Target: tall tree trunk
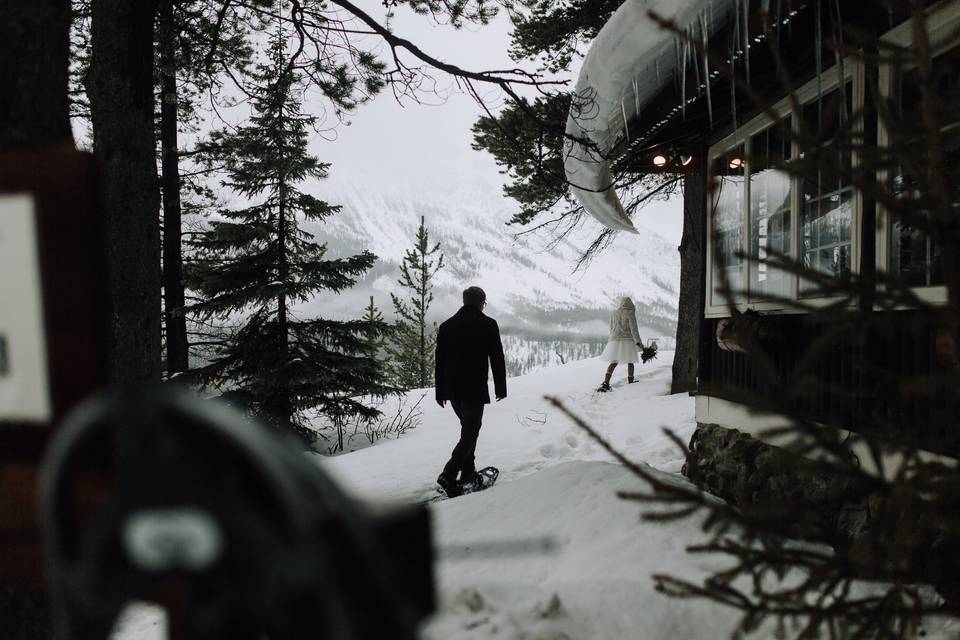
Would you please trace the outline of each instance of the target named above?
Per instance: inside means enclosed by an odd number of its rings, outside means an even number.
[[[0,39],[0,152],[56,147],[74,148],[69,118],[67,87],[69,56],[70,3],[66,0],[0,0],[0,23],[4,31]],[[16,640],[42,640],[52,636],[47,597],[35,588],[22,583],[22,577],[9,573],[15,569],[0,562],[0,625],[4,637]],[[12,465],[6,478],[0,473],[0,497],[11,505],[10,497],[19,493]],[[12,514],[0,514],[0,529]]]
[[[155,0],[92,0],[92,53],[87,88],[90,103],[94,145],[100,173],[100,195],[105,222],[111,315],[109,359],[111,379],[118,383],[158,378],[160,372],[160,285],[159,197],[154,140],[153,28]]]
[[[70,127],[67,92],[69,47],[70,3],[66,0],[0,0],[0,24],[4,28],[0,40],[0,146],[0,150],[7,151],[30,148],[65,146],[72,148],[74,143]]]
[[[418,317],[420,328],[419,356],[418,360],[419,366],[419,386],[422,388],[427,385],[426,360],[427,360],[425,334],[426,334],[426,301],[428,282],[427,263],[427,256],[426,254],[429,250],[429,245],[424,242],[420,248],[421,253],[420,258],[420,304],[418,312]],[[420,230],[425,229],[425,216],[421,216]]]
[[[283,179],[281,179],[279,189],[278,222],[278,240],[279,258],[278,281],[285,287],[289,278],[289,270],[286,252],[287,224],[285,201],[286,194]],[[285,365],[289,363],[289,357],[288,312],[286,295],[282,292],[278,298],[278,329],[281,339],[279,347],[281,360]],[[283,386],[277,400],[277,415],[280,427],[287,433],[292,427],[293,417],[291,391],[286,381],[282,381]]]
[[[163,281],[167,371],[171,375],[188,370],[188,347],[185,316],[183,311],[185,302],[183,276],[180,180],[178,160],[178,127],[175,43],[176,33],[173,21],[173,0],[159,0],[159,37],[161,84],[161,107],[160,126],[163,211]]]
[[[419,359],[419,366],[420,388],[427,386],[426,360],[427,360],[425,335],[426,336],[426,293],[427,284],[426,269],[424,264],[424,269],[421,270],[421,294],[419,314],[420,328]]]
[[[681,266],[676,347],[672,371],[671,394],[696,390],[697,381],[697,362],[699,335],[703,311],[703,278],[704,232],[706,205],[705,174],[685,174],[683,187],[684,193],[682,240],[679,247]]]

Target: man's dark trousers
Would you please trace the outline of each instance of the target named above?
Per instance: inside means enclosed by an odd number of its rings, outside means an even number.
[[[443,470],[443,474],[452,480],[456,480],[458,471],[461,475],[461,479],[466,479],[475,474],[475,451],[482,420],[485,402],[479,401],[463,401],[451,400],[450,403],[461,424],[461,433],[460,438]]]

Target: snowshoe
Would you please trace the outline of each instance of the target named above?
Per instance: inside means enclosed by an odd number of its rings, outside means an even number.
[[[491,465],[478,471],[471,477],[465,480],[461,480],[458,484],[462,494],[466,494],[484,490],[488,488],[494,484],[498,478],[499,470]]]
[[[437,481],[440,491],[448,497],[454,497],[461,495],[462,491],[459,482],[443,474],[438,477]]]
[[[474,476],[461,480],[450,486],[449,479],[442,475],[438,478],[437,483],[440,488],[440,494],[427,501],[429,502],[437,502],[442,500],[480,491],[487,489],[495,483],[499,474],[499,470],[494,467],[486,467],[476,472]]]
[[[605,381],[595,390],[598,392],[608,392],[612,390],[611,386],[610,386],[609,382]]]

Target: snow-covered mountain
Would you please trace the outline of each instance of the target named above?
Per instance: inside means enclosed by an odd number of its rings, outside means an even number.
[[[440,243],[446,265],[437,276],[433,308],[438,320],[448,316],[460,306],[460,291],[471,284],[483,287],[488,294],[488,311],[507,332],[539,336],[571,333],[586,336],[605,335],[611,304],[617,295],[631,295],[638,308],[638,320],[645,335],[672,335],[675,324],[679,271],[678,252],[662,236],[642,230],[640,235],[621,234],[587,269],[572,273],[578,255],[601,229],[591,221],[573,237],[549,247],[549,238],[530,235],[516,238],[517,228],[506,224],[517,205],[501,195],[499,186],[475,184],[422,192],[407,188],[338,181],[333,177],[317,185],[314,194],[342,207],[340,214],[310,228],[320,240],[328,243],[329,255],[340,256],[368,248],[380,259],[363,283],[344,295],[315,300],[306,307],[332,315],[358,315],[372,294],[378,307],[389,316],[391,309],[389,292],[398,292],[398,267],[406,250],[411,248],[421,216],[425,217],[431,240]]]

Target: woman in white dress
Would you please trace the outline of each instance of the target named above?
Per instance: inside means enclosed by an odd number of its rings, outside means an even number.
[[[610,391],[610,380],[618,363],[628,363],[628,383],[634,383],[634,365],[638,359],[638,349],[643,349],[643,345],[639,335],[634,304],[628,296],[618,298],[618,305],[611,316],[608,342],[600,357],[604,361],[611,362],[607,368],[603,383],[597,390],[603,392]]]

